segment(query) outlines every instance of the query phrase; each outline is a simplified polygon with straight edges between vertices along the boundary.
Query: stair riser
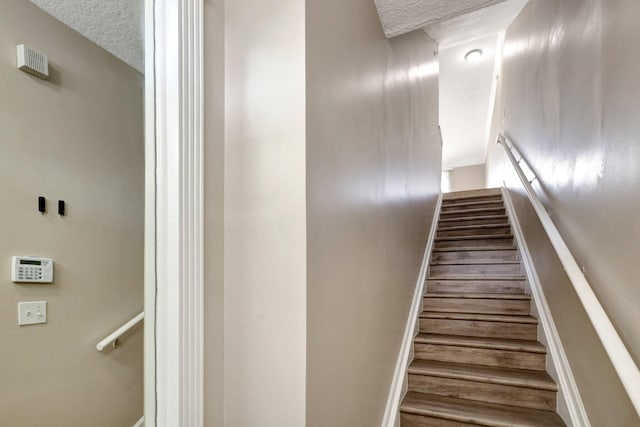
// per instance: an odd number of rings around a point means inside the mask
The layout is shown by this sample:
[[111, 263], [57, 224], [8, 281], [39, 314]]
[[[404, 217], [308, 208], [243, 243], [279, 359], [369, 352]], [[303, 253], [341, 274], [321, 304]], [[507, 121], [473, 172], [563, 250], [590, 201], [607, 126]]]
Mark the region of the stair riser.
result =
[[507, 218], [495, 218], [495, 216], [484, 216], [479, 215], [480, 218], [472, 219], [460, 219], [453, 221], [439, 221], [438, 227], [448, 227], [463, 226], [482, 225], [486, 225], [502, 223], [507, 222]]
[[524, 281], [476, 281], [454, 280], [427, 280], [427, 291], [435, 293], [489, 293], [512, 294], [520, 294], [524, 293]]
[[461, 363], [510, 368], [537, 370], [541, 371], [545, 370], [545, 354], [520, 351], [510, 351], [504, 350], [454, 346], [434, 344], [414, 343], [414, 358], [436, 361]]
[[477, 197], [459, 198], [455, 198], [443, 199], [443, 206], [451, 204], [456, 204], [470, 202], [491, 202], [502, 201], [502, 195], [493, 195], [491, 196], [481, 196]]
[[555, 410], [556, 392], [525, 387], [488, 383], [452, 378], [446, 378], [409, 374], [408, 390], [419, 392], [478, 401], [510, 405], [543, 410]]
[[[469, 209], [495, 209], [504, 208], [504, 203], [501, 201], [462, 201], [460, 202], [443, 204], [441, 212], [444, 213], [452, 211], [457, 211]], [[475, 203], [473, 204], [465, 204], [467, 203]]]
[[435, 241], [435, 249], [444, 248], [469, 247], [503, 247], [507, 246], [514, 247], [514, 242], [513, 237], [498, 237], [500, 238], [480, 239], [468, 239]]
[[477, 426], [477, 424], [472, 424], [437, 418], [413, 414], [401, 413], [401, 427], [460, 427]]
[[440, 252], [435, 252], [432, 254], [431, 261], [436, 262], [449, 262], [453, 261], [468, 262], [472, 262], [481, 260], [484, 261], [492, 261], [496, 262], [505, 261], [514, 261], [518, 260], [517, 250], [488, 250], [486, 251], [462, 251]]
[[442, 211], [440, 214], [440, 220], [466, 218], [480, 216], [484, 216], [507, 215], [503, 206], [499, 208], [491, 208], [479, 210], [477, 209], [460, 209], [448, 211]]
[[456, 265], [431, 265], [429, 270], [430, 272], [430, 277], [441, 277], [451, 275], [474, 275], [478, 276], [482, 275], [495, 276], [505, 276], [522, 275], [524, 272], [521, 264], [471, 264], [467, 265], [461, 264]]
[[505, 235], [511, 233], [511, 229], [509, 225], [505, 225], [500, 227], [482, 228], [476, 228], [457, 230], [438, 230], [437, 237], [444, 237], [465, 236], [488, 235]]
[[534, 324], [530, 324], [499, 322], [493, 322], [469, 320], [443, 319], [436, 319], [420, 318], [420, 331], [423, 333], [431, 333], [453, 335], [483, 337], [512, 339], [535, 340], [537, 337], [537, 326]]
[[494, 314], [502, 314], [525, 315], [530, 314], [530, 300], [509, 300], [487, 299], [473, 298], [475, 299], [453, 298], [432, 298], [426, 297], [424, 300], [424, 307], [430, 311], [437, 312], [473, 313]]

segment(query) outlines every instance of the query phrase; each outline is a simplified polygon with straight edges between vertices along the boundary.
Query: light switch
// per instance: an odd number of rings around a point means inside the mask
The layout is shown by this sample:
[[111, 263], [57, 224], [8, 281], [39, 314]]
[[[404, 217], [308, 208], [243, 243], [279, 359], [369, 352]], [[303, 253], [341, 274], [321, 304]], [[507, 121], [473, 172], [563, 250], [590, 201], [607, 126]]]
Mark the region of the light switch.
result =
[[47, 302], [43, 301], [37, 302], [24, 302], [18, 303], [18, 324], [21, 326], [27, 325], [47, 323]]

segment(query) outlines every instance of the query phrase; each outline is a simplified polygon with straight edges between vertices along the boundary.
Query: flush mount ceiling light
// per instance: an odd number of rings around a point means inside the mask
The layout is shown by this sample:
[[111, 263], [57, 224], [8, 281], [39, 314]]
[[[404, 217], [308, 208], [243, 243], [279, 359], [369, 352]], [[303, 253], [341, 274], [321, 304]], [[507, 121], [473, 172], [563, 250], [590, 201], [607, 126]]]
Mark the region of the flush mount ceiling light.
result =
[[466, 62], [472, 64], [476, 63], [480, 61], [483, 55], [483, 51], [480, 49], [473, 49], [466, 53], [464, 59], [465, 57]]

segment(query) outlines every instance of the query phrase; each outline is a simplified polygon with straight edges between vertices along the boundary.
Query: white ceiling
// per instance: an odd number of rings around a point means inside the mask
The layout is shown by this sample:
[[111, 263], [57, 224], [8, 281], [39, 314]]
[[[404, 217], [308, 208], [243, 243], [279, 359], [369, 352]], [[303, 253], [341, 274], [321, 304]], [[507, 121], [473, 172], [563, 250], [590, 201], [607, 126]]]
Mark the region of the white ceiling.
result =
[[461, 43], [491, 35], [494, 35], [506, 29], [526, 4], [529, 0], [508, 0], [465, 14], [456, 16], [447, 20], [438, 22], [428, 25], [423, 29], [435, 40], [439, 43], [440, 50]]
[[488, 6], [503, 2], [503, 0], [389, 0], [375, 0], [380, 18], [387, 37], [393, 37], [426, 27], [430, 25], [448, 20], [457, 16], [463, 15]]
[[141, 72], [144, 72], [144, 0], [30, 0], [35, 4], [50, 14]]
[[[485, 163], [486, 153], [486, 133], [498, 36], [494, 35], [439, 51], [440, 67], [440, 121], [443, 137], [443, 170], [458, 167]], [[464, 58], [465, 54], [473, 49], [483, 49], [483, 56], [480, 62], [473, 64], [467, 63]]]

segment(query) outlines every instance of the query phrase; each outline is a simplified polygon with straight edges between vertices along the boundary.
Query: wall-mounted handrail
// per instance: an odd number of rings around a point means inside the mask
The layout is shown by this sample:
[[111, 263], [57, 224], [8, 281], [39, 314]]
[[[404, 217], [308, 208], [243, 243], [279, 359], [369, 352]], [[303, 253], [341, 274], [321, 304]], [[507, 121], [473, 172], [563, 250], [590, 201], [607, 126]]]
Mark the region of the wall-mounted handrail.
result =
[[101, 341], [96, 345], [97, 350], [100, 351], [104, 350], [108, 345], [116, 343], [119, 338], [139, 323], [144, 319], [144, 312], [142, 312], [126, 323], [111, 334]]
[[616, 330], [579, 266], [563, 239], [540, 199], [535, 192], [530, 182], [513, 154], [512, 149], [513, 144], [503, 135], [499, 135], [497, 142], [504, 147], [506, 154], [520, 179], [539, 219], [543, 226], [576, 292], [622, 383], [636, 411], [640, 416], [640, 371]]

